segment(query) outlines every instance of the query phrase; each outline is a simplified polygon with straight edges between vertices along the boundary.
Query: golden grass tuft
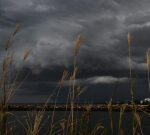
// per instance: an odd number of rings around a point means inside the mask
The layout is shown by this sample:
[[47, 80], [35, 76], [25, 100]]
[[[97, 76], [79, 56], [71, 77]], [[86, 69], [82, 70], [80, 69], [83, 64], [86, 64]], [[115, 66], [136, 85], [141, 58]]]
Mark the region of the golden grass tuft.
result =
[[150, 49], [148, 49], [147, 53], [146, 51], [147, 64], [148, 76], [148, 87], [150, 93], [150, 76], [149, 78], [150, 74], [149, 76], [150, 72]]
[[76, 41], [74, 49], [74, 56], [77, 56], [78, 51], [80, 46], [83, 39], [83, 36], [82, 35], [78, 35]]
[[77, 96], [79, 96], [86, 91], [88, 87], [86, 86], [85, 85], [82, 89], [79, 85], [77, 88]]
[[149, 48], [147, 52], [146, 52], [147, 64], [147, 68], [150, 69], [150, 50]]
[[68, 71], [64, 71], [62, 77], [61, 81], [59, 81], [58, 85], [61, 86], [62, 86], [69, 75], [69, 72]]
[[24, 55], [24, 58], [22, 59], [26, 60], [29, 55], [31, 51], [31, 49], [30, 48], [26, 48]]
[[76, 66], [73, 73], [71, 77], [70, 75], [69, 84], [70, 88], [73, 84], [73, 80], [74, 80], [77, 73], [78, 68]]
[[131, 39], [129, 31], [127, 35], [128, 44], [130, 47], [131, 43]]
[[21, 26], [20, 24], [17, 24], [14, 30], [13, 35], [14, 37], [16, 34], [19, 30]]

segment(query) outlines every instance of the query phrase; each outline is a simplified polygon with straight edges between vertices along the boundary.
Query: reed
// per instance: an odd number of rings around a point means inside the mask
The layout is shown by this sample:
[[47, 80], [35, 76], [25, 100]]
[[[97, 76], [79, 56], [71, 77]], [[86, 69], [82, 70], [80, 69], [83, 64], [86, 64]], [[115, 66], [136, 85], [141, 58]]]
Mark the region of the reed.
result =
[[[20, 82], [15, 79], [13, 80], [11, 76], [12, 75], [11, 71], [12, 72], [11, 68], [14, 63], [13, 59], [14, 53], [11, 53], [9, 49], [11, 47], [12, 43], [12, 41], [15, 36], [19, 30], [21, 25], [17, 24], [14, 30], [10, 36], [6, 44], [5, 45], [5, 54], [3, 59], [2, 62], [0, 76], [0, 86], [1, 90], [0, 99], [1, 100], [0, 105], [1, 110], [0, 111], [0, 135], [6, 135], [11, 132], [12, 128], [10, 128], [10, 132], [7, 125], [8, 125], [7, 118], [8, 120], [8, 117], [11, 113], [8, 112], [8, 108], [9, 102], [14, 93], [15, 93], [17, 87], [18, 89], [20, 85], [20, 88], [22, 84], [21, 80]], [[28, 57], [27, 55], [26, 58]], [[29, 53], [28, 54], [29, 56]]]
[[150, 49], [148, 49], [148, 51], [146, 53], [147, 60], [147, 64], [148, 76], [148, 89], [150, 93]]
[[74, 129], [74, 105], [75, 91], [75, 81], [77, 70], [76, 64], [77, 56], [79, 48], [81, 45], [81, 44], [83, 37], [84, 36], [81, 35], [77, 36], [77, 37], [74, 49], [74, 65], [73, 74], [72, 79], [73, 77], [72, 91], [72, 95], [71, 99], [72, 97], [71, 102], [71, 126], [72, 124], [71, 129], [71, 135], [73, 135]]
[[136, 110], [134, 100], [133, 84], [132, 79], [132, 71], [131, 56], [131, 39], [130, 34], [129, 32], [127, 36], [128, 44], [129, 58], [129, 71], [130, 85], [130, 91], [131, 97], [132, 109], [133, 121], [133, 125], [132, 129], [133, 135], [134, 135], [136, 127], [136, 119], [134, 113], [135, 115]]
[[79, 49], [79, 48], [81, 45], [83, 39], [83, 35], [78, 35], [76, 41], [74, 49], [74, 56], [77, 56]]
[[90, 119], [89, 118], [91, 111], [91, 106], [89, 105], [87, 105], [86, 110], [87, 111], [83, 112], [81, 119], [79, 130], [79, 135], [86, 135], [84, 134], [88, 135], [89, 134], [88, 131], [89, 123]]
[[114, 135], [114, 122], [113, 117], [112, 104], [112, 99], [111, 99], [108, 104], [108, 106], [107, 104], [109, 114], [111, 127], [111, 131], [112, 135]]
[[141, 122], [141, 118], [139, 114], [135, 111], [134, 114], [135, 122], [135, 126], [133, 130], [133, 135], [137, 134], [136, 133], [136, 130], [139, 125], [140, 129], [141, 135], [143, 135], [142, 126]]
[[[8, 104], [11, 97], [12, 91], [12, 89], [8, 89], [9, 87], [7, 89], [8, 84], [7, 83], [8, 79], [7, 74], [8, 76], [7, 70], [9, 65], [8, 65], [10, 62], [9, 49], [8, 51], [10, 44], [11, 39], [12, 41], [12, 37], [9, 37], [9, 38], [5, 46], [5, 55], [2, 61], [2, 66], [0, 67], [2, 67], [1, 71], [0, 75], [1, 73], [0, 79], [1, 95], [1, 101], [0, 108], [1, 106], [0, 115], [0, 134], [2, 135], [6, 135], [8, 133], [7, 122], [7, 118], [9, 113], [8, 112]], [[16, 27], [12, 35], [15, 36], [15, 35], [18, 31], [17, 32]]]
[[12, 35], [15, 36], [16, 34], [20, 29], [21, 25], [19, 24], [17, 24]]
[[30, 48], [26, 48], [24, 55], [23, 61], [24, 60], [26, 60], [29, 55], [31, 51], [31, 49]]
[[[33, 112], [35, 113], [31, 112], [33, 113], [30, 117], [30, 114], [28, 114], [28, 120], [26, 120], [26, 122], [27, 126], [25, 126], [26, 128], [25, 127], [26, 133], [28, 135], [38, 135], [41, 127], [41, 122], [43, 118], [44, 114], [44, 111], [40, 111], [38, 112]], [[32, 123], [33, 120], [33, 125]]]
[[[69, 71], [64, 71], [61, 79], [58, 83], [58, 89], [55, 89], [56, 95], [54, 105], [54, 109], [52, 113], [52, 118], [50, 122], [50, 127], [48, 133], [50, 135], [60, 134], [67, 135], [67, 134], [74, 135], [97, 135], [95, 134], [106, 135], [107, 133], [107, 126], [106, 128], [99, 122], [90, 133], [89, 129], [90, 119], [91, 109], [92, 109], [90, 105], [87, 106], [86, 111], [83, 112], [81, 119], [79, 119], [78, 110], [77, 111], [76, 117], [74, 111], [75, 102], [77, 102], [77, 108], [79, 104], [79, 96], [88, 88], [86, 87], [76, 86], [76, 79], [78, 71], [77, 64], [77, 58], [80, 47], [83, 39], [83, 35], [79, 35], [76, 40], [74, 48], [74, 52], [73, 69], [72, 73], [67, 72]], [[12, 40], [19, 30], [21, 26], [18, 24], [9, 38], [5, 46], [5, 51], [6, 53], [2, 62], [0, 74], [1, 101], [0, 104], [1, 109], [0, 112], [0, 135], [6, 135], [10, 134], [13, 135], [14, 129], [12, 126], [9, 130], [8, 127], [8, 117], [10, 114], [8, 111], [9, 102], [16, 89], [20, 88], [24, 81], [25, 81], [29, 74], [21, 81], [18, 82], [20, 71], [16, 74], [13, 80], [12, 80], [11, 76], [8, 72], [13, 64], [14, 63], [13, 58], [14, 53], [10, 53], [10, 48], [12, 44]], [[138, 127], [140, 132], [139, 134], [143, 135], [141, 117], [137, 112], [136, 106], [134, 102], [134, 96], [132, 76], [132, 70], [131, 47], [131, 40], [130, 33], [128, 33], [127, 38], [128, 42], [129, 60], [129, 68], [130, 86], [130, 90], [132, 105], [132, 116], [133, 120], [132, 131], [132, 135], [136, 135]], [[26, 119], [26, 125], [23, 126], [25, 129], [27, 135], [39, 135], [41, 129], [43, 125], [43, 123], [46, 107], [50, 100], [48, 99], [43, 107], [41, 111], [33, 111], [31, 115], [27, 113], [28, 119]], [[57, 99], [59, 95], [60, 91], [62, 87], [67, 81], [69, 85], [69, 91], [66, 103], [66, 109], [65, 113], [64, 118], [54, 123], [55, 118], [55, 114], [57, 103]], [[112, 97], [107, 106], [110, 119], [111, 131], [111, 135], [115, 135], [114, 123], [113, 112]], [[127, 105], [122, 105], [120, 109], [119, 121], [118, 128], [118, 135], [124, 135], [123, 125], [122, 127], [123, 120], [123, 116]], [[150, 50], [148, 50], [146, 54], [147, 58], [148, 78], [149, 92], [150, 90], [150, 81], [149, 77], [150, 65]], [[31, 52], [31, 49], [27, 48], [24, 53], [23, 62], [26, 60]], [[69, 117], [66, 117], [67, 107], [69, 103], [69, 99], [71, 108], [70, 112]], [[55, 127], [58, 131], [53, 131]], [[31, 69], [35, 69], [36, 65]], [[112, 96], [114, 96], [114, 92]]]
[[69, 75], [69, 72], [68, 71], [64, 71], [62, 77], [61, 81], [59, 81], [58, 86], [59, 86], [58, 90], [55, 101], [54, 105], [54, 109], [52, 113], [52, 114], [51, 124], [50, 131], [49, 135], [52, 135], [53, 133], [53, 125], [55, 113], [56, 106], [58, 95], [59, 97], [60, 90], [65, 81]]
[[130, 85], [130, 90], [132, 100], [131, 98], [131, 100], [133, 105], [134, 99], [134, 94], [133, 89], [132, 76], [132, 70], [131, 57], [131, 39], [130, 34], [129, 32], [127, 36], [128, 44], [128, 48], [129, 54], [128, 52], [129, 56], [129, 71]]
[[122, 130], [122, 121], [124, 112], [126, 108], [126, 105], [123, 105], [120, 110], [119, 122], [118, 131], [118, 135], [121, 135], [123, 131]]

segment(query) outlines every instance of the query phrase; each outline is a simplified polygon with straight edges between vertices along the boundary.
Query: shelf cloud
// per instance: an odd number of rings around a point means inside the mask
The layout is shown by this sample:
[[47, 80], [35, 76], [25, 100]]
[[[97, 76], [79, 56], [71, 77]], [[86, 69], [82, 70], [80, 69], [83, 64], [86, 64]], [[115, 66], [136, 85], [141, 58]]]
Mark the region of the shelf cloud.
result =
[[[78, 79], [84, 78], [94, 83], [110, 83], [115, 82], [119, 77], [121, 82], [125, 81], [128, 74], [128, 56], [127, 33], [130, 32], [131, 36], [131, 49], [133, 74], [138, 74], [145, 77], [146, 73], [146, 59], [145, 55], [150, 43], [150, 9], [149, 11], [150, 4], [149, 0], [106, 0], [73, 0], [69, 1], [55, 0], [0, 0], [0, 46], [5, 44], [9, 36], [16, 24], [21, 24], [21, 28], [14, 39], [12, 49], [15, 53], [15, 62], [20, 63], [26, 47], [33, 49], [31, 53], [23, 67], [30, 69], [35, 62], [39, 62], [40, 66], [37, 72], [33, 72], [42, 77], [38, 78], [44, 78], [44, 80], [48, 78], [55, 78], [59, 79], [57, 73], [63, 72], [64, 69], [72, 70], [73, 64], [73, 49], [77, 35], [81, 34], [85, 37], [80, 48], [77, 60], [77, 65], [81, 71], [81, 75]], [[4, 54], [2, 46], [0, 48], [0, 55]], [[51, 75], [47, 72], [56, 73], [56, 75]], [[38, 75], [32, 75], [33, 80]], [[47, 75], [44, 77], [46, 71]]]

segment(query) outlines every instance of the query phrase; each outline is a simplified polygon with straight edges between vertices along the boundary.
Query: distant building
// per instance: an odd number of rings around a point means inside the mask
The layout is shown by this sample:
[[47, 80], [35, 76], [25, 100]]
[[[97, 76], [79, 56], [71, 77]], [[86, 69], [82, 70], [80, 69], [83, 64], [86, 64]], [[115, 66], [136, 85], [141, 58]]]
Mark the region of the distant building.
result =
[[140, 101], [141, 104], [150, 104], [150, 98], [145, 98], [145, 99]]

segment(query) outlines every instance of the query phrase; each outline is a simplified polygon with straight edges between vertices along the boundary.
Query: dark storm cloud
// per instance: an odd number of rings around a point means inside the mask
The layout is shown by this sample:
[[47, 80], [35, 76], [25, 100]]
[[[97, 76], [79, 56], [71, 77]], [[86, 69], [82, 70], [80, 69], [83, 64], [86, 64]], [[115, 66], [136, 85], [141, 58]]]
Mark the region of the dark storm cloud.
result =
[[[129, 75], [128, 70], [128, 56], [127, 33], [131, 32], [131, 42], [132, 64], [134, 78], [139, 77], [146, 78], [146, 62], [145, 53], [149, 47], [150, 41], [149, 34], [150, 36], [150, 9], [149, 11], [150, 4], [149, 0], [141, 0], [143, 1], [135, 0], [82, 0], [73, 0], [69, 1], [61, 0], [0, 0], [0, 45], [4, 44], [14, 27], [16, 23], [20, 23], [23, 26], [14, 39], [12, 48], [15, 52], [15, 59], [17, 68], [21, 66], [30, 69], [35, 62], [40, 62], [40, 67], [32, 74], [28, 80], [38, 82], [42, 81], [43, 83], [47, 81], [56, 83], [61, 77], [63, 70], [67, 69], [72, 72], [73, 62], [73, 49], [76, 37], [79, 34], [83, 34], [85, 38], [78, 54], [77, 64], [79, 67], [79, 72], [78, 79], [85, 80], [97, 76], [101, 78], [103, 77], [107, 78], [108, 83], [110, 78], [116, 79], [119, 78], [128, 78]], [[36, 88], [40, 95], [44, 89], [43, 93], [50, 87], [45, 84], [45, 89], [33, 84], [29, 86], [27, 85], [24, 91], [29, 92], [28, 88], [32, 89], [30, 93], [34, 93], [32, 90]], [[32, 52], [25, 63], [22, 65], [20, 63], [23, 58], [24, 49], [28, 47], [32, 48]], [[1, 45], [1, 54], [3, 54], [2, 49]]]
[[86, 36], [80, 51], [78, 63], [83, 68], [89, 68], [92, 70], [99, 70], [105, 68], [106, 70], [127, 69], [128, 57], [128, 51], [126, 38], [127, 32], [131, 32], [131, 37], [133, 37], [133, 53], [134, 57], [133, 66], [138, 69], [144, 69], [146, 68], [144, 59], [145, 53], [148, 47], [149, 40], [148, 36], [149, 32], [149, 2], [145, 0], [141, 2], [135, 0], [131, 2], [127, 1], [104, 0], [98, 1], [85, 0], [79, 1], [80, 0], [66, 1], [60, 0], [56, 1], [52, 0], [51, 1], [45, 0], [46, 1], [38, 0], [26, 0], [28, 1], [20, 0], [21, 1], [15, 0], [14, 1], [6, 0], [1, 2], [0, 11], [1, 20], [0, 22], [2, 31], [10, 32], [13, 26], [17, 23], [22, 23], [22, 29], [17, 37], [14, 42], [16, 53], [17, 60], [27, 46], [33, 47], [32, 53], [29, 59], [28, 65], [31, 66], [31, 63], [37, 59], [41, 64], [42, 69], [55, 67], [60, 66], [70, 67], [72, 64], [73, 49], [75, 37], [82, 32]]
[[[127, 82], [125, 78], [121, 81], [123, 82], [116, 83], [117, 77], [115, 78], [111, 77], [111, 81], [109, 78], [109, 82], [105, 81], [104, 78], [108, 78], [107, 77], [103, 77], [103, 79], [104, 80], [100, 79], [99, 83], [96, 83], [92, 84], [91, 81], [86, 90], [83, 94], [80, 95], [80, 102], [83, 103], [105, 103], [109, 101], [113, 94], [114, 94], [113, 100], [114, 102], [119, 101], [126, 101], [131, 99], [130, 92], [130, 90], [128, 80]], [[42, 102], [42, 103], [46, 101], [51, 95], [53, 91], [55, 91], [54, 96], [51, 97], [50, 103], [54, 103], [56, 95], [57, 95], [58, 89], [54, 89], [56, 88], [56, 83], [44, 82], [27, 82], [29, 83], [24, 83], [23, 87], [13, 96], [11, 101], [14, 102], [28, 103], [32, 103], [36, 102], [37, 103]], [[140, 100], [149, 95], [147, 87], [147, 82], [146, 80], [144, 80], [139, 81], [135, 81], [134, 84], [134, 92], [135, 100]], [[67, 87], [63, 86], [60, 90], [59, 95], [57, 99], [57, 103], [65, 103], [67, 99], [68, 93], [68, 85]], [[88, 85], [86, 85], [87, 82], [83, 84], [83, 87], [81, 83], [81, 88]], [[114, 88], [115, 90], [115, 95], [114, 92]], [[115, 83], [111, 83], [114, 82], [115, 82]]]

